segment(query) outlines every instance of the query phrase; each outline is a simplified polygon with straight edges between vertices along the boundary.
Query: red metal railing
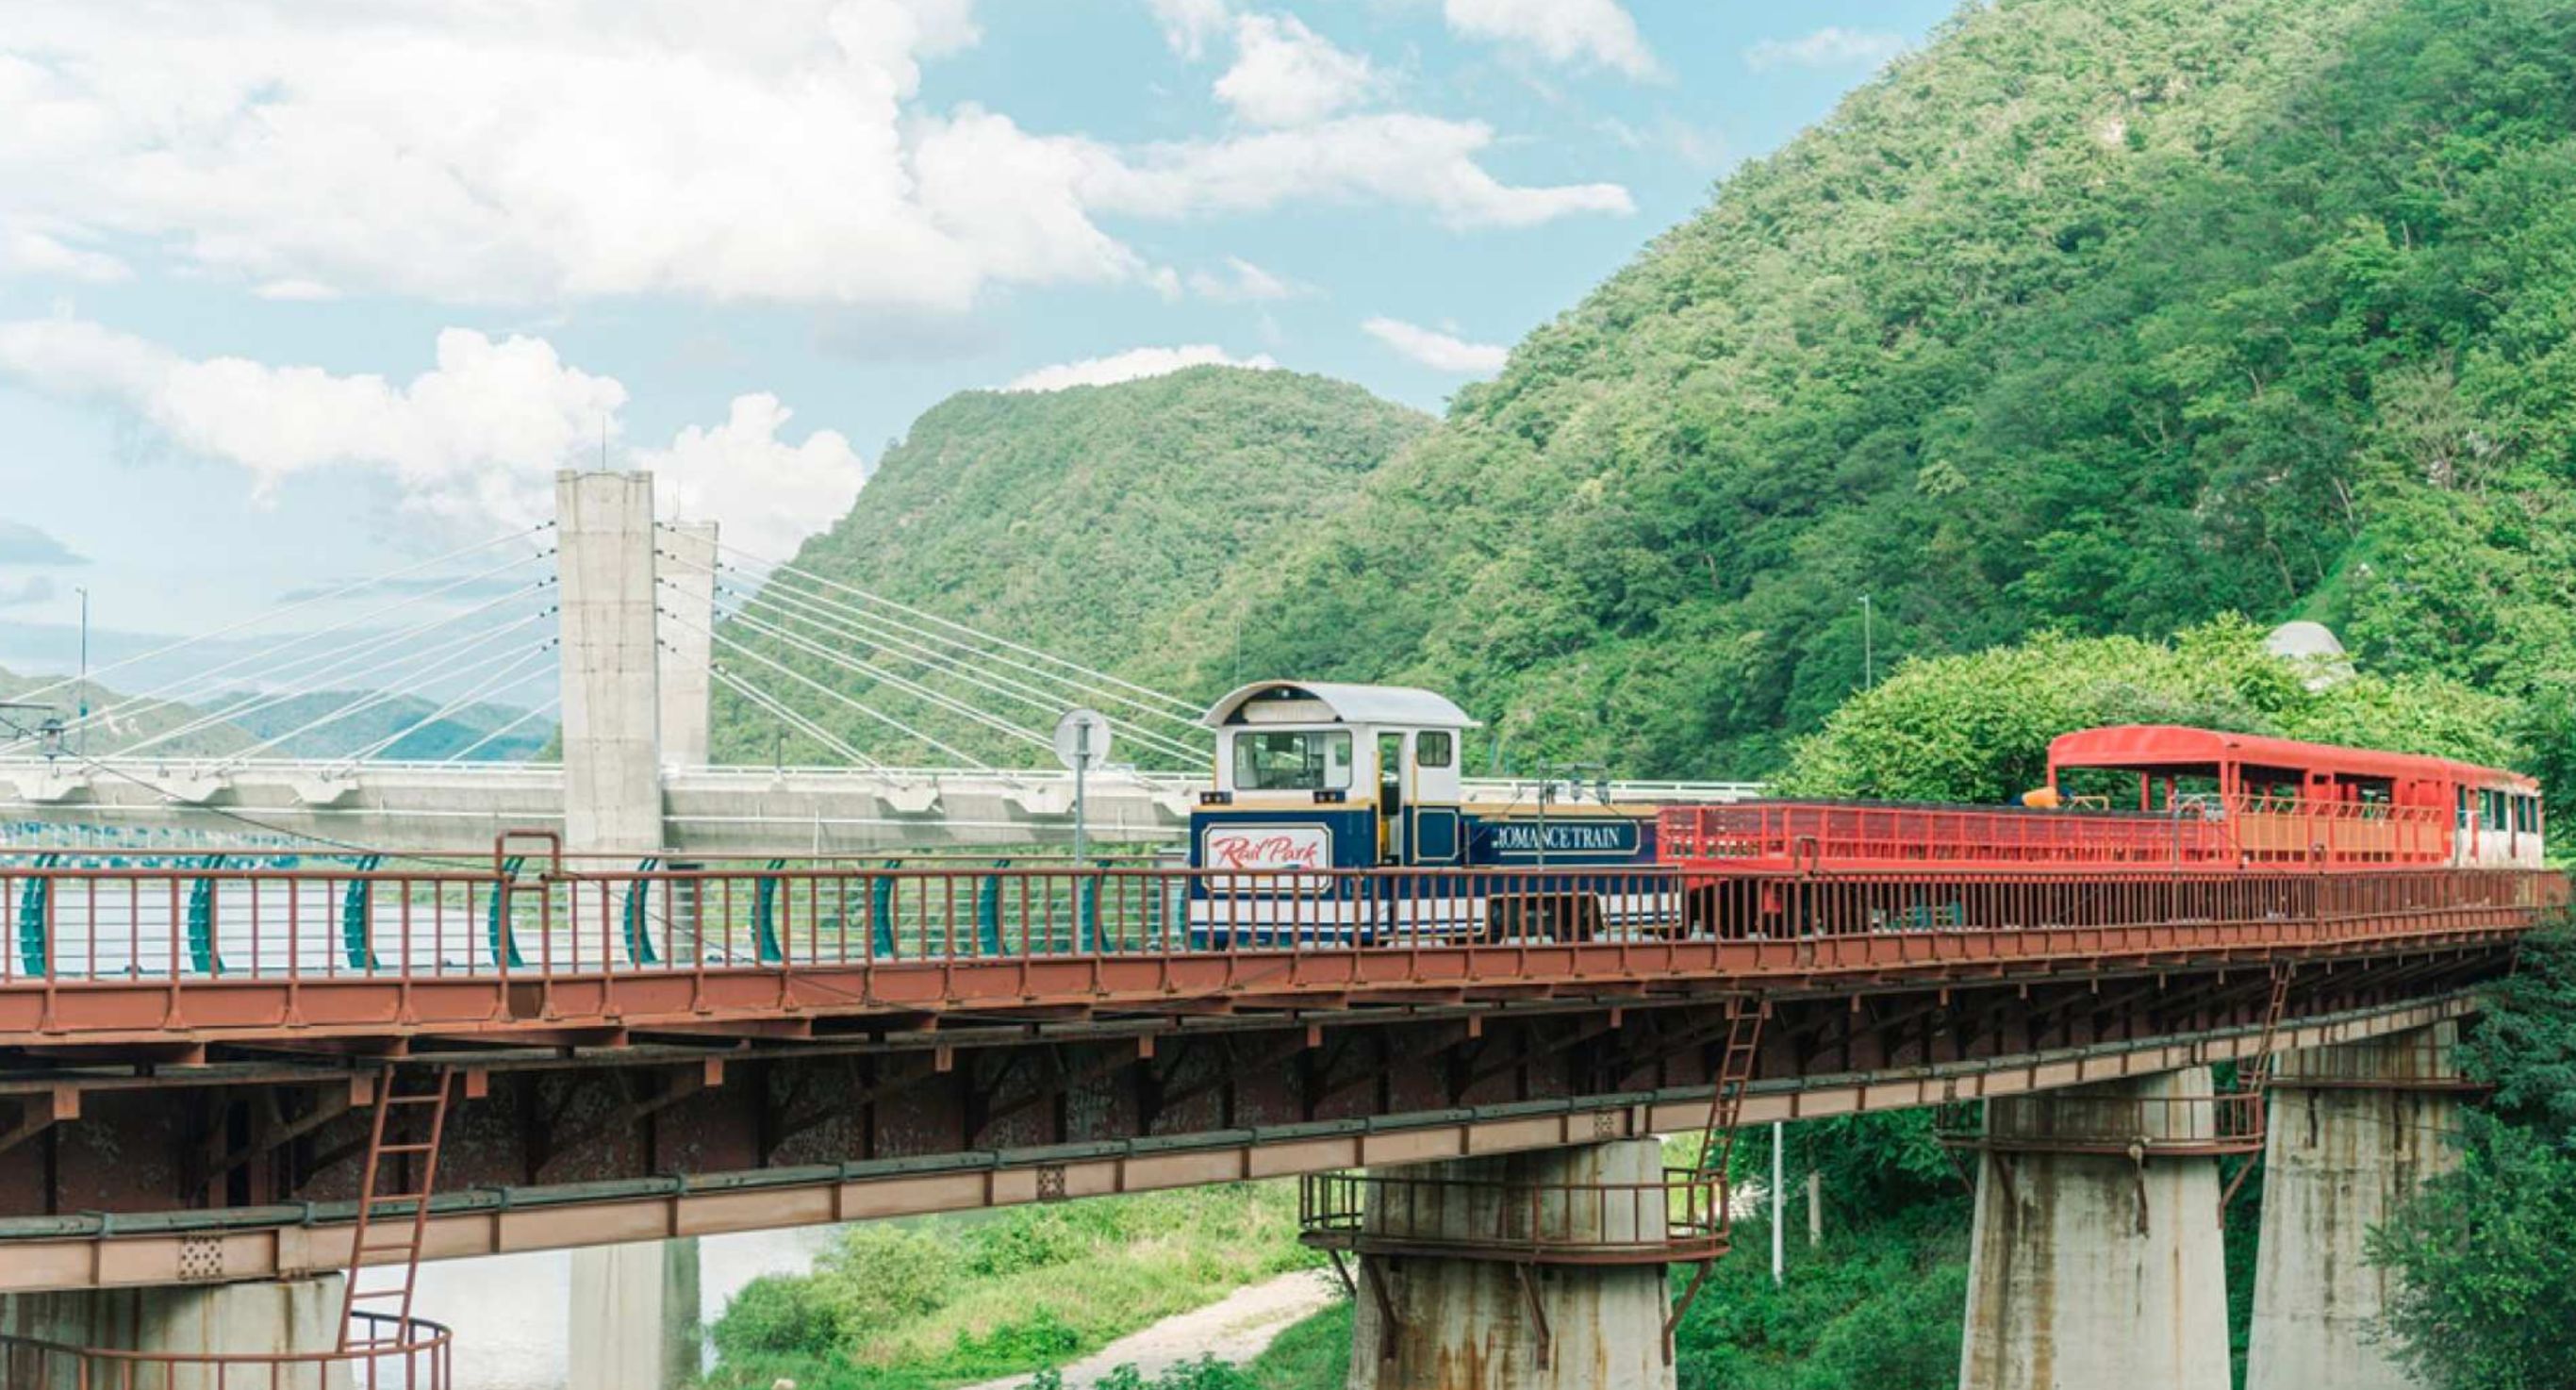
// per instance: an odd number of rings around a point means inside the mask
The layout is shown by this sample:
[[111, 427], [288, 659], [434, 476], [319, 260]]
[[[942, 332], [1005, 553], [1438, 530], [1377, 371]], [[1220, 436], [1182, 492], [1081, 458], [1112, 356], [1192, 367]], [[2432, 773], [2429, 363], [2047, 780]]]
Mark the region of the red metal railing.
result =
[[1714, 1259], [1727, 1251], [1729, 1192], [1721, 1174], [1667, 1168], [1661, 1182], [1539, 1183], [1408, 1176], [1402, 1172], [1311, 1174], [1300, 1179], [1300, 1240], [1315, 1248], [1370, 1254], [1410, 1254], [1542, 1264], [1688, 1263]]
[[1959, 808], [1838, 802], [1758, 802], [1665, 808], [1659, 815], [1659, 857], [1667, 863], [1700, 867], [1858, 868], [1914, 865], [2054, 868], [2068, 865], [2201, 868], [2305, 864], [2339, 868], [2439, 865], [2450, 862], [2446, 814], [2430, 808], [2335, 804], [2255, 798], [2185, 805], [2169, 814]]
[[888, 868], [840, 863], [587, 871], [538, 855], [471, 868], [0, 866], [0, 1041], [329, 1027], [363, 1031], [525, 1029], [584, 1021], [1020, 1006], [1045, 997], [1093, 1002], [1538, 982], [1574, 984], [1959, 967], [2165, 953], [2258, 952], [2512, 933], [2566, 897], [2563, 877], [2513, 869], [2385, 869], [2326, 874], [2307, 869], [1927, 864], [1888, 869], [1675, 868], [1238, 872], [1147, 868]]
[[313, 1352], [243, 1353], [183, 1353], [82, 1347], [30, 1337], [0, 1334], [0, 1369], [10, 1390], [446, 1390], [455, 1385], [450, 1331], [425, 1319], [359, 1312], [366, 1336], [353, 1338], [345, 1349]]

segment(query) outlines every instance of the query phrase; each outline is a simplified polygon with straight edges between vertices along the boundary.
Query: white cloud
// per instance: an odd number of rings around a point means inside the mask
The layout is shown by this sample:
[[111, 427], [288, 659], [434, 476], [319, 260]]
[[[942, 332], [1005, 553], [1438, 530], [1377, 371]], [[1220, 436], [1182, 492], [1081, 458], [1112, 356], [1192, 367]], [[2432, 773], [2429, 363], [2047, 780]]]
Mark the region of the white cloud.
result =
[[1408, 359], [1438, 371], [1486, 376], [1500, 371], [1509, 358], [1506, 346], [1472, 343], [1449, 334], [1386, 317], [1372, 317], [1362, 324], [1363, 330]]
[[1853, 30], [1830, 25], [1792, 40], [1764, 40], [1747, 47], [1744, 56], [1747, 66], [1757, 72], [1785, 66], [1823, 68], [1882, 65], [1904, 50], [1907, 41], [1900, 35], [1891, 32]]
[[[52, 395], [103, 399], [134, 412], [182, 449], [245, 469], [257, 495], [272, 496], [292, 478], [326, 469], [362, 469], [387, 477], [413, 512], [467, 529], [526, 524], [550, 515], [553, 473], [566, 462], [588, 462], [603, 434], [621, 435], [617, 414], [628, 398], [622, 383], [566, 365], [545, 339], [515, 335], [497, 340], [459, 327], [438, 334], [434, 367], [399, 385], [377, 375], [339, 375], [308, 366], [274, 366], [238, 357], [188, 359], [160, 345], [83, 320], [57, 318], [0, 323], [0, 372]], [[834, 520], [865, 474], [864, 466], [840, 434], [820, 430], [794, 446], [776, 435], [789, 413], [771, 396], [737, 397], [727, 422], [711, 429], [685, 428], [666, 449], [632, 451], [632, 458], [667, 463], [694, 503], [775, 548]]]
[[1192, 272], [1187, 281], [1190, 292], [1208, 300], [1236, 303], [1259, 303], [1287, 299], [1301, 292], [1302, 288], [1240, 257], [1227, 257], [1223, 274], [1204, 270]]
[[652, 469], [665, 515], [714, 516], [724, 541], [756, 556], [788, 557], [803, 538], [838, 521], [871, 471], [841, 433], [815, 430], [800, 444], [789, 444], [780, 434], [791, 413], [773, 394], [762, 393], [734, 397], [727, 422], [710, 428], [686, 427], [663, 449], [635, 449], [628, 455], [635, 467]]
[[[767, 0], [752, 6], [708, 6], [696, 0], [515, 0], [508, 4], [246, 0], [229, 6], [15, 6], [0, 41], [0, 271], [110, 279], [126, 268], [102, 246], [244, 285], [513, 304], [649, 294], [962, 315], [990, 285], [1151, 282], [1155, 268], [1094, 220], [1105, 214], [1161, 219], [1251, 211], [1319, 196], [1429, 209], [1453, 225], [1512, 225], [1606, 207], [1605, 186], [1521, 187], [1499, 182], [1475, 161], [1491, 135], [1483, 126], [1418, 118], [1376, 135], [1409, 138], [1403, 177], [1353, 180], [1331, 168], [1340, 151], [1321, 136], [1285, 160], [1273, 134], [1135, 147], [1026, 129], [974, 104], [929, 111], [918, 101], [922, 63], [976, 41], [967, 0]], [[1276, 117], [1331, 110], [1342, 98], [1256, 79], [1240, 84], [1248, 104]], [[1223, 5], [1166, 0], [1164, 12], [1189, 35], [1227, 18]], [[1252, 197], [1237, 171], [1251, 165], [1272, 187]]]
[[1217, 142], [1180, 142], [1144, 147], [1128, 159], [1096, 162], [1083, 177], [1083, 198], [1100, 209], [1156, 217], [1252, 212], [1292, 203], [1368, 201], [1427, 207], [1452, 227], [1527, 226], [1578, 213], [1631, 214], [1635, 205], [1623, 186], [1606, 183], [1536, 187], [1503, 184], [1474, 158], [1494, 141], [1494, 131], [1482, 122], [1456, 121], [1405, 113], [1366, 114]]
[[1265, 126], [1295, 126], [1315, 123], [1365, 99], [1379, 82], [1366, 57], [1341, 50], [1293, 16], [1245, 15], [1236, 22], [1237, 60], [1214, 84], [1214, 93], [1246, 121]]
[[1163, 31], [1166, 41], [1175, 53], [1191, 61], [1197, 61], [1203, 54], [1207, 43], [1225, 30], [1229, 17], [1226, 0], [1147, 0]]
[[1143, 347], [1108, 356], [1045, 367], [1020, 376], [1001, 389], [1008, 391], [1043, 392], [1089, 385], [1108, 385], [1166, 374], [1194, 366], [1219, 365], [1265, 370], [1277, 368], [1277, 363], [1264, 353], [1237, 360], [1215, 345], [1197, 344], [1169, 348]]
[[1560, 64], [1588, 64], [1610, 68], [1636, 78], [1656, 77], [1661, 70], [1627, 11], [1615, 0], [1444, 0], [1444, 16], [1449, 27], [1461, 35], [1528, 48], [1549, 61]]

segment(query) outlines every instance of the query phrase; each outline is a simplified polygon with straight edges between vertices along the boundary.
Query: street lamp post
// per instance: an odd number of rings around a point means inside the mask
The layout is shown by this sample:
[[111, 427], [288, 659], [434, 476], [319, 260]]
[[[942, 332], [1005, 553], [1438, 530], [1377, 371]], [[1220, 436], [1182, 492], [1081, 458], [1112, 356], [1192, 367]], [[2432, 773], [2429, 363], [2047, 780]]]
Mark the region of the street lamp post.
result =
[[75, 727], [76, 735], [75, 752], [86, 752], [86, 723], [89, 713], [89, 692], [87, 682], [89, 643], [89, 621], [90, 595], [85, 586], [74, 586], [79, 602], [78, 696]]

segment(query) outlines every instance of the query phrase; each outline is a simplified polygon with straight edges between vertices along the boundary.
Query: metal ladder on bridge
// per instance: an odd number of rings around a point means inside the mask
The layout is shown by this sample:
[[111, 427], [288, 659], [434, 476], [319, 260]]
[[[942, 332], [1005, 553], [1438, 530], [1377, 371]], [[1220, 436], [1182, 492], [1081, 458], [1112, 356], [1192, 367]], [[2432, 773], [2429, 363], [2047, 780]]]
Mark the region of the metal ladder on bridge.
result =
[[[1731, 1004], [1725, 1046], [1720, 1056], [1716, 1082], [1697, 1160], [1699, 1174], [1717, 1176], [1721, 1210], [1715, 1218], [1731, 1227], [1733, 1194], [1729, 1172], [1743, 1105], [1758, 1063], [1760, 1038], [1770, 1008], [1760, 997], [1747, 997]], [[1663, 1328], [1663, 1351], [1668, 1366], [1674, 1355], [1674, 1334], [1711, 1270], [1710, 1262], [1700, 1262], [1672, 1307]]]
[[[386, 1066], [378, 1075], [375, 1112], [361, 1182], [350, 1263], [346, 1279], [338, 1348], [343, 1354], [365, 1344], [352, 1342], [363, 1303], [398, 1299], [391, 1331], [397, 1341], [407, 1332], [453, 1077], [450, 1068], [427, 1073], [429, 1088], [403, 1091], [402, 1080], [423, 1075]], [[361, 1287], [370, 1256], [400, 1253], [397, 1271], [399, 1282], [372, 1288]], [[416, 1187], [406, 1178], [393, 1178], [395, 1191], [379, 1190], [389, 1175], [417, 1173]], [[383, 1225], [402, 1231], [399, 1239], [373, 1238]], [[408, 1205], [407, 1217], [393, 1210]]]

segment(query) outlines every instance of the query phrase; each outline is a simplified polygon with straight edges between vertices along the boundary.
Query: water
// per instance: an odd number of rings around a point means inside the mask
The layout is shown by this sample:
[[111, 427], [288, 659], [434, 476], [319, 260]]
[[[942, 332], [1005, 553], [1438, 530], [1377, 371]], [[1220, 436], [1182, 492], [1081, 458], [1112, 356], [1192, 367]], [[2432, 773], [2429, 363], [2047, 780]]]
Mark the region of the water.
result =
[[[421, 1314], [450, 1326], [456, 1334], [456, 1390], [563, 1390], [567, 1380], [566, 1313], [568, 1309], [570, 1254], [562, 1251], [542, 1251], [422, 1265], [415, 1303]], [[704, 1237], [700, 1243], [702, 1322], [710, 1326], [736, 1291], [762, 1273], [803, 1272], [835, 1233], [830, 1227]]]

